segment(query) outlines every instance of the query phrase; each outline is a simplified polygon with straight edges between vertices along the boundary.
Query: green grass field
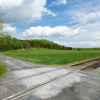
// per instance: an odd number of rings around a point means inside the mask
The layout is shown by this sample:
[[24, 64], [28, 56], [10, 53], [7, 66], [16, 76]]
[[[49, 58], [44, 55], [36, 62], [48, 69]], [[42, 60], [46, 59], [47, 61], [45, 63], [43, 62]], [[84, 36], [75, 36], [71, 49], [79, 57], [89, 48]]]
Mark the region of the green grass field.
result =
[[6, 55], [14, 57], [20, 59], [32, 62], [32, 63], [41, 64], [55, 65], [59, 65], [66, 64], [82, 60], [85, 60], [91, 58], [100, 57], [100, 50], [78, 50], [80, 51], [76, 50], [55, 50], [51, 49], [35, 48], [31, 48], [33, 49], [28, 49], [14, 50], [10, 50], [3, 53], [6, 54]]
[[3, 62], [0, 61], [0, 76], [4, 75], [7, 71], [6, 66]]

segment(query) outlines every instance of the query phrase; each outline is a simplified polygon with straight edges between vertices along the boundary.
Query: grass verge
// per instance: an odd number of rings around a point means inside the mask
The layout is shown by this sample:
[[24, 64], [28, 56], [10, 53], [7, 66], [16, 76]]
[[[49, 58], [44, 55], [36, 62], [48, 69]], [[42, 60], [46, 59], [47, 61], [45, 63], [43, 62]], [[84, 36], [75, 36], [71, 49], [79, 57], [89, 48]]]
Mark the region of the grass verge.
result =
[[0, 61], [0, 77], [4, 75], [7, 71], [6, 66], [3, 62]]

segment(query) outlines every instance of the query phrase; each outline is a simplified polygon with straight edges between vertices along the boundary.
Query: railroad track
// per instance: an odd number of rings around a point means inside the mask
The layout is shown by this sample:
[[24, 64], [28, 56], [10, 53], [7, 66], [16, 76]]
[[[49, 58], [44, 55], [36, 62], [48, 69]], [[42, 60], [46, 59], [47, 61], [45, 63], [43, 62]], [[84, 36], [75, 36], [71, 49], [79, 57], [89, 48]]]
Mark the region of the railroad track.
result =
[[[49, 69], [51, 70], [37, 72], [37, 73], [26, 76], [18, 78], [19, 79], [14, 79], [7, 81], [0, 82], [0, 85], [4, 85], [15, 82], [19, 80], [20, 80], [33, 77], [37, 76], [48, 73], [59, 70], [63, 69], [61, 68], [57, 68], [53, 69]], [[83, 70], [87, 67], [86, 65], [84, 68], [84, 66], [80, 69]], [[19, 70], [14, 70], [17, 71]], [[22, 68], [22, 70], [23, 70], [23, 69]], [[25, 68], [25, 70], [26, 70], [26, 69]]]
[[69, 72], [65, 74], [63, 74], [52, 79], [37, 85], [30, 88], [17, 93], [6, 98], [2, 99], [3, 100], [17, 100], [23, 97], [28, 95], [35, 89], [45, 85], [51, 82], [62, 78], [67, 76], [68, 75], [79, 72], [83, 70], [83, 68], [81, 68], [81, 69], [76, 71], [74, 70]]
[[60, 68], [54, 68], [56, 69], [52, 69], [45, 71], [41, 71], [37, 73], [26, 76], [18, 78], [19, 79], [13, 79], [8, 81], [0, 82], [0, 85], [4, 85], [15, 82], [16, 81], [28, 78], [37, 76], [48, 73], [62, 69]]
[[[84, 64], [89, 65], [88, 63], [93, 62], [93, 60], [92, 60], [90, 61], [89, 61], [83, 64], [82, 62], [82, 64], [83, 68], [82, 66], [81, 68], [77, 70], [73, 70], [69, 72], [63, 74], [59, 76], [55, 77], [40, 84], [33, 86], [30, 88], [24, 90], [20, 92], [14, 94], [10, 96], [3, 99], [1, 100], [17, 100], [21, 98], [30, 94], [30, 92], [31, 94], [33, 90], [43, 86], [51, 82], [62, 78], [67, 76], [68, 75], [75, 73], [80, 72], [87, 68], [89, 66], [84, 66], [86, 65]], [[42, 74], [47, 73], [58, 70], [61, 70], [59, 69], [54, 69], [56, 70], [52, 70], [44, 72], [38, 73], [34, 75], [27, 76], [19, 79], [17, 80], [20, 80], [24, 78], [27, 78], [37, 76]], [[3, 83], [6, 84], [9, 82], [9, 83], [14, 81], [18, 81], [16, 80], [13, 80]], [[97, 60], [94, 60], [94, 62], [95, 61]], [[80, 65], [81, 65], [81, 64], [80, 63]]]
[[67, 73], [52, 79], [48, 81], [41, 84], [35, 86], [26, 90], [20, 92], [8, 97], [1, 100], [17, 100], [31, 93], [33, 90], [42, 86], [44, 86], [44, 85], [56, 80], [66, 76], [67, 75], [71, 74], [72, 73], [74, 72], [71, 72]]
[[76, 63], [69, 65], [73, 67], [71, 68], [77, 68], [75, 69], [79, 68], [79, 65], [82, 70], [86, 70], [88, 68], [92, 68], [92, 64], [93, 65], [99, 62], [100, 60], [100, 58], [96, 58], [87, 60], [77, 63]]

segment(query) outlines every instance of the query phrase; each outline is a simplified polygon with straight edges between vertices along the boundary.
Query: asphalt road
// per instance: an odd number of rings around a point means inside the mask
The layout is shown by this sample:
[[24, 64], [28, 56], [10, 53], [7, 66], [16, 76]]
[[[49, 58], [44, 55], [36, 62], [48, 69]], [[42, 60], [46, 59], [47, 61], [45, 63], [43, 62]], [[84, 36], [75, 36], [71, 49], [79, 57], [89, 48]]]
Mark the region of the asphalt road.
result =
[[1, 56], [0, 55], [0, 60], [4, 61], [7, 65], [8, 70], [9, 70], [6, 76], [1, 78], [0, 81], [0, 100], [100, 100], [100, 77], [99, 73], [89, 72], [82, 72], [77, 70], [60, 68], [50, 67], [46, 65], [37, 65], [26, 62], [19, 60], [14, 59], [9, 57]]

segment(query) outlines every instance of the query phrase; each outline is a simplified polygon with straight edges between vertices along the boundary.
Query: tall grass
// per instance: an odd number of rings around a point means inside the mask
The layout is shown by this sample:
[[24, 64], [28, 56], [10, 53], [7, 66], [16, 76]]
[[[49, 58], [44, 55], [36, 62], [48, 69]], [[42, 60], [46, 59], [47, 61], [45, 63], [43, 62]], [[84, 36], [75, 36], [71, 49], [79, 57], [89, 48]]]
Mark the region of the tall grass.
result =
[[56, 65], [54, 64], [59, 65], [66, 64], [74, 62], [88, 59], [93, 58], [100, 57], [100, 50], [79, 50], [81, 51], [75, 50], [56, 50], [52, 49], [38, 48], [32, 48], [30, 49], [23, 49], [15, 50], [11, 50], [4, 52], [2, 52], [6, 55], [14, 57], [20, 59], [27, 61], [29, 61], [33, 63], [39, 64], [43, 64]]
[[7, 72], [6, 65], [2, 62], [0, 60], [0, 76], [2, 76]]

